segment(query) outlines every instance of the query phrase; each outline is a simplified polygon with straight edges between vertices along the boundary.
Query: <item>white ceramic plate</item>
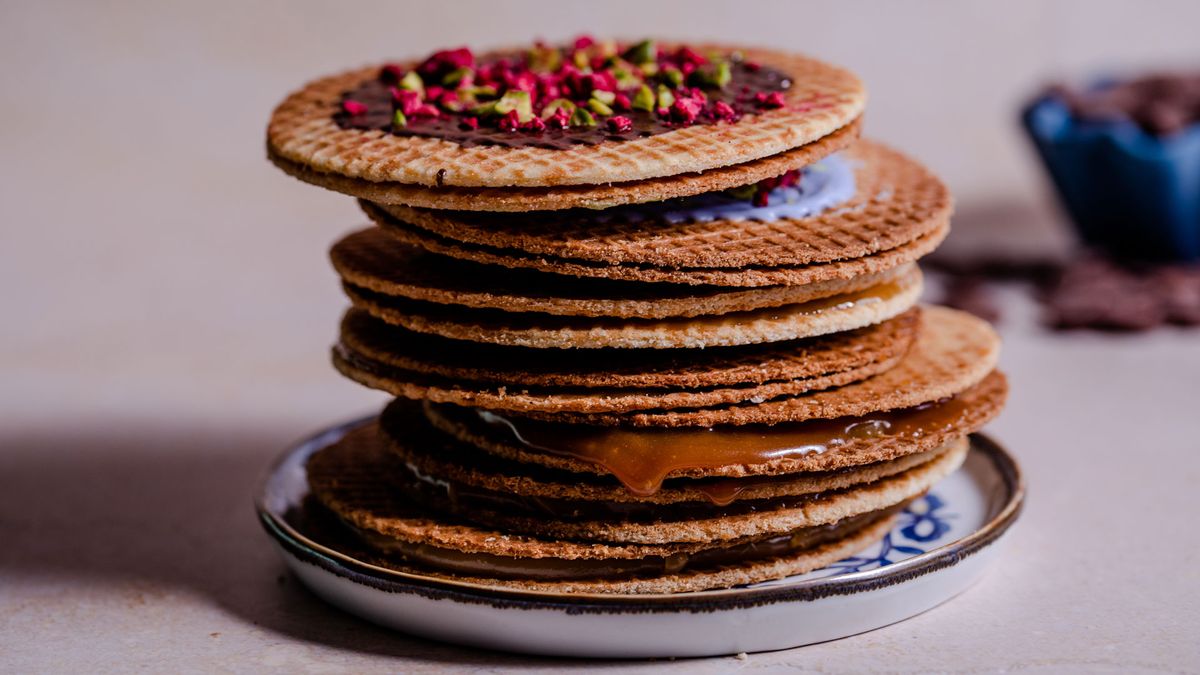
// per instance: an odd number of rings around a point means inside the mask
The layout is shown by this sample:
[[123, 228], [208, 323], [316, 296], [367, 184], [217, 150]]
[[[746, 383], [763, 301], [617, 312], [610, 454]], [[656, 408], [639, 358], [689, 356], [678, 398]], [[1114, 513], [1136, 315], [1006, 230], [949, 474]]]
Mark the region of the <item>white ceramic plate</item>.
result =
[[709, 656], [781, 649], [844, 637], [878, 628], [917, 615], [959, 594], [979, 578], [998, 550], [997, 542], [1018, 516], [1023, 501], [1023, 482], [1016, 461], [990, 439], [976, 434], [964, 466], [906, 509], [893, 531], [878, 543], [852, 557], [808, 574], [727, 590], [657, 595], [592, 595], [525, 592], [442, 580], [390, 570], [358, 560], [317, 540], [324, 536], [304, 523], [302, 504], [308, 492], [304, 467], [307, 457], [370, 418], [326, 430], [290, 449], [269, 472], [256, 499], [259, 516], [294, 574], [322, 599], [361, 617], [411, 634], [479, 647], [549, 655], [620, 658]]

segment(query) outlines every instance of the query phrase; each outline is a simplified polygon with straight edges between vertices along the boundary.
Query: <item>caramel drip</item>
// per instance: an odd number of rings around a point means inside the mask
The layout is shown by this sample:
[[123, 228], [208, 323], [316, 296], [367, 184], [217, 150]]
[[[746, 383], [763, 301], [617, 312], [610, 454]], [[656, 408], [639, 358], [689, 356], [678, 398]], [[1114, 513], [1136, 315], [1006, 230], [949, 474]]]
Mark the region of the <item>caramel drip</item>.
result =
[[[491, 411], [476, 410], [481, 421], [500, 431], [525, 448], [592, 463], [612, 474], [635, 495], [650, 496], [659, 490], [666, 476], [680, 471], [763, 464], [769, 461], [828, 451], [861, 439], [874, 438], [915, 439], [960, 428], [962, 420], [971, 412], [969, 404], [956, 397], [915, 407], [852, 417], [779, 424], [690, 428], [650, 428], [608, 427], [558, 423], [503, 416]], [[746, 487], [729, 484], [737, 481], [717, 481], [701, 488], [714, 504], [727, 505]]]

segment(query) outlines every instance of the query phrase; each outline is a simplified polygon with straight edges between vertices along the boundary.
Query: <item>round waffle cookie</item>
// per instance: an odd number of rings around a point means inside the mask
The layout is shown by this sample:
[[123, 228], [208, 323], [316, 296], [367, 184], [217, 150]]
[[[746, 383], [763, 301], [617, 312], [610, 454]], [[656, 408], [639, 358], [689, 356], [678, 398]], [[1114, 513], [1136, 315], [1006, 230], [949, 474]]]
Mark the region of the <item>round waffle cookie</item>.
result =
[[898, 279], [911, 271], [904, 266], [845, 279], [830, 279], [810, 284], [743, 289], [666, 284], [653, 284], [564, 276], [529, 270], [509, 270], [435, 254], [401, 242], [374, 227], [351, 233], [334, 245], [329, 257], [345, 284], [387, 296], [434, 303], [517, 312], [537, 312], [555, 315], [632, 318], [669, 318], [714, 315], [794, 304], [862, 290]]
[[[983, 381], [946, 399], [922, 405], [830, 419], [763, 425], [674, 429], [589, 426], [557, 422], [544, 422], [514, 415], [500, 415], [452, 406], [426, 405], [425, 414], [431, 425], [468, 446], [478, 448], [503, 460], [560, 471], [615, 477], [629, 490], [644, 498], [657, 494], [674, 479], [737, 478], [839, 470], [929, 452], [976, 431], [1000, 413], [1007, 395], [1007, 381], [1002, 374], [994, 370]], [[409, 433], [416, 429], [418, 442], [426, 438], [411, 420], [411, 401], [397, 400], [380, 416], [384, 436], [399, 449], [411, 442]], [[720, 441], [719, 453], [705, 449]]]
[[825, 137], [791, 150], [749, 162], [693, 173], [635, 181], [551, 187], [458, 187], [446, 186], [431, 188], [419, 185], [384, 181], [377, 182], [317, 171], [303, 164], [290, 161], [268, 150], [269, 158], [286, 173], [303, 181], [379, 204], [399, 204], [424, 208], [464, 211], [519, 212], [571, 209], [605, 209], [621, 205], [660, 201], [741, 187], [779, 176], [788, 171], [804, 167], [851, 145], [861, 133], [861, 120], [857, 119]]
[[[436, 138], [340, 127], [333, 118], [340, 109], [343, 94], [379, 76], [382, 67], [369, 67], [314, 81], [285, 99], [274, 111], [266, 133], [270, 155], [321, 172], [374, 182], [392, 182], [430, 186], [488, 187], [590, 185], [641, 180], [704, 171], [775, 155], [813, 142], [856, 120], [865, 106], [865, 92], [860, 81], [850, 72], [807, 57], [766, 50], [697, 45], [696, 52], [741, 53], [747, 61], [778, 70], [790, 78], [791, 86], [782, 92], [781, 108], [745, 115], [734, 123], [696, 124], [645, 137], [558, 148], [469, 145]], [[414, 69], [420, 64], [411, 62], [400, 70]]]
[[857, 276], [879, 273], [914, 261], [934, 250], [949, 232], [949, 222], [943, 222], [934, 230], [898, 247], [861, 257], [799, 266], [750, 266], [727, 268], [686, 268], [633, 264], [614, 264], [566, 259], [525, 253], [514, 249], [503, 249], [467, 244], [435, 235], [391, 217], [374, 205], [363, 204], [364, 209], [385, 231], [402, 242], [450, 257], [514, 269], [528, 269], [565, 275], [605, 279], [660, 283], [741, 287], [756, 287], [780, 285], [805, 285], [836, 279], [850, 279]]
[[426, 575], [535, 590], [611, 593], [658, 593], [708, 589], [767, 580], [810, 571], [852, 553], [886, 533], [893, 515], [905, 502], [898, 491], [869, 486], [830, 497], [825, 516], [836, 520], [775, 535], [661, 544], [618, 543], [606, 544], [533, 537], [489, 529], [428, 511], [400, 494], [393, 481], [396, 461], [380, 444], [373, 425], [356, 430], [339, 442], [312, 456], [307, 466], [310, 487], [316, 500], [354, 530], [381, 556], [373, 562]]
[[[333, 351], [334, 364], [341, 373], [361, 384], [407, 398], [500, 410], [589, 413], [700, 407], [766, 400], [855, 382], [894, 367], [912, 342], [917, 318], [915, 309], [895, 319], [854, 332], [833, 334], [808, 340], [771, 344], [769, 349], [728, 349], [669, 355], [671, 363], [636, 352], [623, 359], [624, 350], [610, 350], [586, 371], [553, 372], [554, 361], [561, 369], [580, 362], [579, 356], [518, 348], [495, 347], [426, 337], [378, 321], [355, 309], [343, 320], [340, 343]], [[688, 388], [673, 388], [667, 383], [683, 383], [685, 374], [692, 377]], [[597, 385], [594, 376], [601, 382], [623, 382], [624, 387]], [[511, 369], [497, 373], [494, 364], [507, 364]], [[706, 371], [713, 379], [695, 379], [697, 374]], [[477, 367], [480, 359], [488, 359], [488, 367]]]
[[[667, 268], [715, 268], [796, 266], [859, 258], [899, 247], [941, 229], [948, 224], [953, 203], [945, 185], [921, 165], [898, 152], [875, 142], [861, 141], [842, 155], [855, 169], [855, 194], [850, 200], [809, 217], [768, 221], [726, 220], [666, 222], [650, 220], [638, 209], [618, 209], [595, 213], [575, 211], [510, 214], [458, 212], [383, 205], [364, 207], [372, 218], [386, 225], [404, 223], [443, 239], [491, 250], [516, 251], [529, 256], [545, 256], [580, 263], [601, 263], [605, 265], [638, 265]], [[677, 208], [686, 212], [686, 199]]]
[[913, 346], [895, 367], [868, 379], [831, 390], [780, 398], [753, 405], [737, 405], [698, 409], [620, 414], [585, 414], [563, 413], [552, 415], [530, 412], [528, 417], [592, 425], [617, 425], [661, 427], [766, 424], [864, 415], [880, 411], [913, 407], [955, 395], [977, 384], [992, 372], [998, 360], [1000, 339], [988, 323], [967, 313], [938, 306], [922, 307], [921, 327]]
[[589, 349], [700, 348], [784, 341], [855, 329], [893, 318], [915, 305], [923, 285], [919, 269], [912, 265], [892, 280], [859, 291], [835, 295], [796, 304], [709, 316], [662, 319], [622, 319], [581, 317], [471, 309], [396, 298], [347, 285], [343, 286], [353, 305], [386, 322], [414, 331], [453, 339], [520, 347]]
[[589, 352], [586, 360], [570, 350], [547, 350], [501, 346], [453, 340], [413, 332], [378, 321], [362, 310], [350, 309], [341, 324], [340, 343], [344, 349], [386, 367], [460, 381], [514, 386], [580, 389], [699, 389], [705, 387], [751, 385], [775, 381], [810, 378], [867, 366], [906, 352], [916, 336], [919, 310], [915, 308], [894, 319], [859, 329], [805, 340], [699, 350], [608, 350]]

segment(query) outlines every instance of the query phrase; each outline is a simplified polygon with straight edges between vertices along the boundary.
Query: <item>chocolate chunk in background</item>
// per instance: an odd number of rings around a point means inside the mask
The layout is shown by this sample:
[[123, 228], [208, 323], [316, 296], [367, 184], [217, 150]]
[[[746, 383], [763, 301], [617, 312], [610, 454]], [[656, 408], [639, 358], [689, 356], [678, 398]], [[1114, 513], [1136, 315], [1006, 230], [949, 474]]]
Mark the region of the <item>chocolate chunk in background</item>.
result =
[[1200, 316], [1200, 268], [1177, 266], [1121, 265], [1100, 256], [1089, 255], [1072, 262], [1064, 268], [1057, 282], [1045, 290], [1043, 298], [1047, 311], [1047, 322], [1058, 328], [1086, 328], [1135, 331], [1146, 330], [1168, 323], [1197, 326]]
[[1003, 318], [993, 291], [997, 283], [1028, 283], [1044, 309], [1043, 320], [1048, 327], [1061, 330], [1084, 329], [1119, 331], [1145, 331], [1164, 325], [1200, 326], [1200, 266], [1119, 263], [1096, 253], [1084, 253], [1065, 261], [1026, 259], [1018, 257], [934, 258], [924, 266], [942, 277], [943, 294], [939, 302], [969, 312], [994, 323]]
[[1048, 88], [1045, 94], [1062, 99], [1075, 118], [1090, 122], [1107, 122], [1130, 120], [1149, 133], [1159, 136], [1170, 135], [1200, 121], [1200, 73], [1153, 73], [1093, 90], [1086, 90], [1058, 84]]
[[1002, 317], [994, 295], [994, 290], [985, 277], [978, 275], [948, 276], [944, 282], [944, 293], [939, 303], [950, 307], [968, 312], [991, 323], [997, 323]]
[[1165, 304], [1168, 320], [1179, 325], [1192, 326], [1200, 325], [1200, 267], [1170, 267], [1159, 271], [1156, 276], [1156, 282], [1161, 290], [1161, 295]]

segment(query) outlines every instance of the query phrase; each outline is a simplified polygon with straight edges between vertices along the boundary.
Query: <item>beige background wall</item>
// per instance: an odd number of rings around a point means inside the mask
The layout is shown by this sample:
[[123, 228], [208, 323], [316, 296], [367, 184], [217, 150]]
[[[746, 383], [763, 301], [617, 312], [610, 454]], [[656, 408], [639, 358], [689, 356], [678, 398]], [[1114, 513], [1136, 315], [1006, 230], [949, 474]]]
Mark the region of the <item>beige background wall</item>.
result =
[[[412, 56], [453, 44], [494, 45], [536, 37], [563, 38], [582, 32], [711, 38], [805, 50], [860, 71], [871, 89], [867, 131], [921, 157], [944, 175], [961, 199], [962, 226], [997, 204], [1023, 209], [1045, 196], [1015, 119], [1018, 103], [1048, 77], [1151, 64], [1200, 62], [1200, 3], [1183, 1], [822, 2], [560, 2], [509, 0], [450, 2], [267, 2], [3, 2], [0, 14], [0, 290], [5, 316], [0, 335], [0, 370], [14, 395], [0, 416], [51, 420], [67, 406], [76, 417], [156, 416], [184, 408], [203, 420], [318, 414], [327, 419], [378, 399], [332, 375], [323, 359], [342, 302], [323, 254], [335, 234], [361, 220], [352, 202], [285, 178], [263, 160], [263, 126], [271, 108], [285, 92], [320, 73], [386, 57]], [[197, 402], [192, 395], [197, 389], [220, 394]]]

